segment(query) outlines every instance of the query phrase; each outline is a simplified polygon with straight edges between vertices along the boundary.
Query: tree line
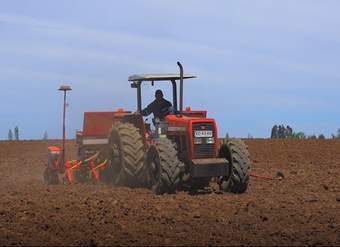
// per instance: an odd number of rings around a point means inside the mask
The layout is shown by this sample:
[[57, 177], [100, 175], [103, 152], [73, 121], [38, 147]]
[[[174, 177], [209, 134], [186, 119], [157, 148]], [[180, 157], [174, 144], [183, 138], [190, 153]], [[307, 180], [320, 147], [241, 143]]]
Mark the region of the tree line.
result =
[[15, 140], [18, 141], [19, 139], [19, 130], [18, 126], [15, 126], [14, 131], [14, 136], [13, 133], [12, 129], [9, 129], [8, 134], [8, 140], [13, 141], [11, 140]]
[[[282, 124], [280, 125], [274, 125], [271, 130], [271, 138], [274, 139], [326, 139], [325, 135], [324, 134], [314, 135], [316, 134], [311, 135], [307, 135], [303, 132], [301, 131], [295, 132], [292, 127], [288, 126], [290, 125], [285, 126]], [[331, 139], [340, 139], [340, 127], [335, 134], [331, 134]]]
[[[13, 129], [9, 129], [8, 134], [8, 140], [10, 141], [14, 141], [12, 140], [18, 141], [20, 139], [19, 136], [19, 127], [17, 126], [16, 125], [13, 131], [11, 130]], [[46, 130], [43, 134], [42, 140], [48, 140], [48, 133]]]

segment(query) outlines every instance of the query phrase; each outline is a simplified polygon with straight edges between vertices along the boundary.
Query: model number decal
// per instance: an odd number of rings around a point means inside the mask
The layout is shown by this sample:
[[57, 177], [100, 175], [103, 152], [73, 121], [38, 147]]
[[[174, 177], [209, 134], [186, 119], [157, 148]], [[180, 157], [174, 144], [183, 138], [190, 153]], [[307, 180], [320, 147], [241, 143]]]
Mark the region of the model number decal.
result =
[[176, 131], [181, 132], [182, 131], [186, 131], [186, 128], [184, 127], [168, 127], [168, 131]]

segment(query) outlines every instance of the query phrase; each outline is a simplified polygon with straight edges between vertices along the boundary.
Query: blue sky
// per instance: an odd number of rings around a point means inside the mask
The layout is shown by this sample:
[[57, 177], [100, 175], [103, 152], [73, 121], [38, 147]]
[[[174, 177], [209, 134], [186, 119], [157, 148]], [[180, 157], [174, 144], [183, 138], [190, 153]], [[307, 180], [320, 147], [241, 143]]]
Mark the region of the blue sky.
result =
[[[73, 138], [76, 129], [81, 129], [83, 111], [113, 110], [119, 107], [135, 111], [136, 100], [135, 91], [130, 88], [126, 77], [136, 73], [150, 73], [177, 72], [176, 60], [182, 61], [186, 72], [197, 75], [197, 79], [186, 81], [184, 103], [194, 109], [207, 109], [209, 116], [217, 120], [222, 137], [227, 132], [233, 136], [244, 137], [250, 134], [255, 137], [268, 137], [271, 126], [277, 123], [290, 124], [295, 130], [313, 134], [323, 133], [328, 136], [340, 127], [339, 93], [340, 89], [340, 1], [332, 0], [247, 0], [224, 1], [136, 0], [113, 1], [61, 0], [56, 1], [34, 0], [27, 1], [11, 0], [0, 0], [0, 83], [1, 87], [0, 122], [0, 139], [7, 138], [8, 129], [18, 125], [23, 139], [41, 139], [45, 129], [51, 138], [61, 136], [62, 95], [56, 89], [65, 82], [71, 85], [73, 89], [69, 96], [68, 121], [68, 137]], [[145, 85], [145, 102], [151, 101], [155, 87]], [[165, 87], [165, 94], [171, 99], [170, 89]]]

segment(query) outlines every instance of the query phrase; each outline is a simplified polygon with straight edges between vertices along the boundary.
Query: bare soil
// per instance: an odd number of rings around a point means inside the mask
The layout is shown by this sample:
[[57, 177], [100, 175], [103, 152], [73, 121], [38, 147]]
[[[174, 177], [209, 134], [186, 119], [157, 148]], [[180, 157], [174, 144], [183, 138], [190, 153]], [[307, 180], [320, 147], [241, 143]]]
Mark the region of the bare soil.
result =
[[[48, 186], [44, 184], [42, 176], [47, 153], [47, 146], [54, 143], [39, 141], [0, 142], [0, 245], [194, 245], [340, 245], [340, 141], [328, 140], [289, 141], [275, 140], [247, 140], [253, 164], [252, 171], [260, 175], [275, 175], [278, 170], [285, 174], [285, 179], [281, 181], [274, 181], [251, 178], [249, 189], [244, 195], [220, 194], [214, 189], [209, 193], [191, 195], [187, 192], [180, 192], [175, 195], [156, 196], [146, 189], [116, 188], [106, 185], [81, 184], [69, 186], [64, 185]], [[67, 144], [69, 158], [75, 157], [75, 143], [71, 141]]]

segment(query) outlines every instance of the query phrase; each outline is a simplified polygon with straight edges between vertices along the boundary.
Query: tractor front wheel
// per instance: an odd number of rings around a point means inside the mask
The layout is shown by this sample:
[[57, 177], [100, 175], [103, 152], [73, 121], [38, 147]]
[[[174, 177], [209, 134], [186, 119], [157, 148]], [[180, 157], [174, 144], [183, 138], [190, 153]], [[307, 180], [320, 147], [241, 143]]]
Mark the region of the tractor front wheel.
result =
[[220, 188], [222, 191], [236, 193], [244, 193], [247, 189], [249, 181], [250, 167], [250, 159], [248, 149], [244, 142], [238, 139], [228, 139], [225, 144], [222, 145], [219, 153], [220, 157], [226, 158], [231, 166], [230, 172], [229, 176], [225, 177], [221, 177], [219, 181]]
[[149, 173], [150, 185], [151, 189], [155, 194], [174, 193], [179, 185], [181, 178], [181, 169], [185, 165], [177, 158], [177, 151], [174, 144], [171, 140], [167, 139], [158, 139], [149, 149], [147, 155], [147, 165]]

